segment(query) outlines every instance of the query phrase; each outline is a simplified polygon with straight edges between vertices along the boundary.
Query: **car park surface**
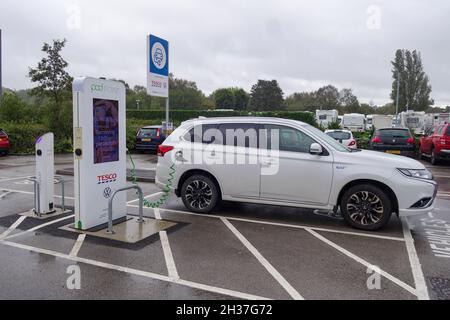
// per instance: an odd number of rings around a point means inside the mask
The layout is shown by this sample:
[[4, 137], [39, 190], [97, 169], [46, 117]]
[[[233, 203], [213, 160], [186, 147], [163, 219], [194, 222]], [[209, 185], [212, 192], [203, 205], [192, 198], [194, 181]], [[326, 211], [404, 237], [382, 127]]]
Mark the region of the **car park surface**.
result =
[[[71, 222], [71, 214], [43, 221], [31, 218], [22, 218], [18, 214], [32, 208], [32, 185], [26, 181], [26, 177], [34, 174], [34, 157], [13, 157], [0, 159], [0, 238], [0, 268], [1, 298], [64, 299], [251, 299], [259, 298], [284, 299], [449, 299], [448, 293], [450, 274], [450, 246], [443, 243], [450, 223], [450, 166], [432, 167], [428, 162], [423, 163], [432, 169], [439, 186], [436, 208], [433, 212], [401, 220], [393, 216], [384, 230], [376, 232], [365, 232], [349, 228], [340, 217], [324, 212], [293, 208], [224, 202], [208, 215], [187, 212], [180, 200], [173, 196], [161, 209], [145, 209], [145, 216], [176, 222], [177, 226], [134, 245], [130, 245], [88, 236], [80, 242], [79, 235], [58, 228]], [[68, 268], [75, 265], [81, 268], [81, 289], [70, 290], [67, 285]], [[380, 289], [369, 289], [367, 285], [375, 267], [381, 268]], [[128, 214], [137, 215], [137, 205], [135, 192], [128, 192]], [[71, 156], [56, 156], [56, 169], [66, 168], [71, 162]], [[153, 183], [141, 183], [146, 196], [160, 192]], [[72, 177], [67, 176], [67, 205], [72, 205]], [[155, 156], [139, 155], [136, 162], [142, 165], [155, 160]], [[438, 231], [442, 239], [430, 234], [432, 230]], [[417, 257], [422, 267], [418, 269], [415, 263]]]

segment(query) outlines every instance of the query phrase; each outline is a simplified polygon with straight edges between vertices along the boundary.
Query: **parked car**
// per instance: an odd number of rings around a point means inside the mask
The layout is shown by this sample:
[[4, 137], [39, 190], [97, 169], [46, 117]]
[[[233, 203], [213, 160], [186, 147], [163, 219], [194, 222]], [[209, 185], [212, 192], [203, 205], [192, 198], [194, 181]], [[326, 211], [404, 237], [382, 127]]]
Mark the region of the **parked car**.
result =
[[413, 136], [408, 128], [381, 128], [375, 130], [371, 139], [369, 143], [369, 148], [375, 151], [379, 151], [397, 155], [407, 156], [411, 157], [415, 157], [415, 150], [416, 150], [414, 137]]
[[[353, 227], [365, 230], [378, 230], [387, 224], [393, 212], [401, 216], [426, 213], [433, 209], [437, 186], [428, 170], [419, 162], [410, 158], [366, 150], [350, 150], [316, 128], [303, 122], [285, 119], [256, 117], [195, 119], [185, 122], [169, 136], [159, 148], [156, 175], [156, 186], [173, 191], [190, 211], [203, 214], [210, 213], [221, 200], [294, 207], [340, 211], [346, 222]], [[253, 161], [230, 161], [248, 159]]]
[[9, 153], [10, 149], [10, 143], [9, 138], [5, 131], [2, 129], [0, 129], [0, 154], [2, 155], [6, 155]]
[[136, 136], [135, 143], [135, 149], [139, 151], [152, 151], [156, 152], [160, 144], [166, 139], [166, 135], [164, 134], [162, 126], [148, 126], [141, 128], [138, 132]]
[[326, 130], [325, 133], [333, 138], [338, 141], [345, 146], [351, 149], [357, 149], [357, 145], [356, 141], [353, 136], [352, 132], [348, 130]]
[[442, 159], [450, 159], [450, 124], [445, 124], [433, 128], [425, 135], [420, 139], [420, 146], [419, 148], [421, 156], [429, 158], [431, 163], [435, 166]]

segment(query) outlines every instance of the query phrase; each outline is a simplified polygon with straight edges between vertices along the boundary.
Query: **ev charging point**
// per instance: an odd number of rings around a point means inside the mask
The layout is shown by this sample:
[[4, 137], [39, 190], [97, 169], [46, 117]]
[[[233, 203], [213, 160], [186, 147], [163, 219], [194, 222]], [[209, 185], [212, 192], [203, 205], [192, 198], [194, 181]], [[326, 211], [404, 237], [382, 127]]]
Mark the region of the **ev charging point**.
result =
[[127, 200], [125, 191], [131, 188], [126, 188], [126, 106], [125, 87], [122, 82], [86, 77], [74, 79], [73, 86], [74, 155], [75, 223], [62, 229], [120, 241], [135, 243], [165, 228], [153, 219], [141, 219], [127, 218]]
[[[65, 209], [64, 188], [64, 179], [58, 176], [54, 176], [54, 137], [53, 133], [48, 133], [37, 138], [35, 144], [36, 169], [35, 177], [27, 179], [34, 182], [34, 209], [31, 210], [22, 214], [23, 215], [35, 218], [44, 219], [50, 218], [59, 215], [71, 212]], [[62, 196], [62, 204], [60, 209], [55, 206], [54, 184], [61, 184]]]

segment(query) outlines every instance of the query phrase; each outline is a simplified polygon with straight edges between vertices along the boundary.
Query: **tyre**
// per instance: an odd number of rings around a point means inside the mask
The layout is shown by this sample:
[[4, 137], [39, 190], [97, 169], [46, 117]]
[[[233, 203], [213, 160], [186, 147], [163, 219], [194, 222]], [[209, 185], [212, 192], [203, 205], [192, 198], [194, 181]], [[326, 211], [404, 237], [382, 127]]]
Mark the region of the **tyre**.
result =
[[430, 161], [432, 165], [437, 165], [439, 161], [439, 160], [436, 154], [435, 155], [435, 151], [434, 146], [431, 151], [431, 154]]
[[190, 211], [198, 213], [210, 213], [216, 206], [218, 202], [220, 197], [218, 188], [216, 184], [212, 179], [205, 175], [199, 174], [189, 177], [183, 184], [181, 190], [181, 194], [182, 200], [184, 204]]
[[370, 231], [375, 231], [385, 226], [388, 222], [392, 214], [392, 204], [388, 195], [381, 189], [376, 186], [368, 184], [362, 184], [351, 187], [343, 194], [340, 205], [342, 215], [347, 223], [351, 226], [358, 229]]

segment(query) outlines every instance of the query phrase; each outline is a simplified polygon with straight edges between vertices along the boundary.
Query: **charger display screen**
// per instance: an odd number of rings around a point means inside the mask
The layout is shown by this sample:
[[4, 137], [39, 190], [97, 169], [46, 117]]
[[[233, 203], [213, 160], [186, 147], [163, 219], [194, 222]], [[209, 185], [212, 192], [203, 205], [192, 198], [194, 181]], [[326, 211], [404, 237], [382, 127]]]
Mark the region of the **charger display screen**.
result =
[[94, 156], [94, 164], [98, 164], [119, 161], [119, 114], [118, 106], [119, 104], [117, 100], [99, 99], [93, 98], [93, 132], [94, 142], [93, 146]]

